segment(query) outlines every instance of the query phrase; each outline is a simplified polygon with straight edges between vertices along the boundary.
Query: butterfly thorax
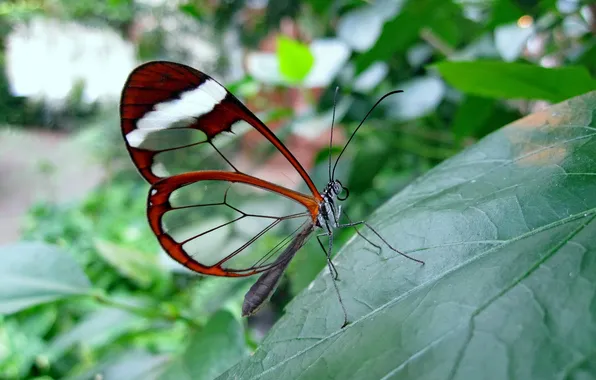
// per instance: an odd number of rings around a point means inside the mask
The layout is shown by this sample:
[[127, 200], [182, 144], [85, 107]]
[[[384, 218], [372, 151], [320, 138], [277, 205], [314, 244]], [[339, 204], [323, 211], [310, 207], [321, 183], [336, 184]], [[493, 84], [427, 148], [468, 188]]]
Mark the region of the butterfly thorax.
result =
[[337, 228], [340, 215], [341, 217], [341, 206], [336, 203], [338, 196], [344, 188], [338, 180], [331, 180], [325, 187], [321, 195], [323, 199], [319, 206], [319, 213], [317, 217], [317, 226], [323, 229], [327, 233], [332, 232], [333, 229]]

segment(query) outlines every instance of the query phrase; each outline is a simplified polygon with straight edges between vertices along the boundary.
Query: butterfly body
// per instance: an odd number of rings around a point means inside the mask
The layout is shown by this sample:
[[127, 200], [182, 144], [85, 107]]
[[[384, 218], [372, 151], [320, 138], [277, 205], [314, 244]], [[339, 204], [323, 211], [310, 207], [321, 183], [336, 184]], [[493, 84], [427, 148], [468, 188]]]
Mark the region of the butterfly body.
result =
[[331, 234], [335, 228], [339, 227], [339, 221], [341, 214], [341, 205], [335, 203], [343, 188], [342, 184], [337, 179], [329, 182], [322, 192], [323, 199], [320, 204], [319, 211], [317, 218], [317, 226], [323, 229], [327, 234]]
[[295, 237], [278, 259], [278, 265], [263, 274], [246, 294], [242, 309], [243, 316], [247, 316], [256, 313], [265, 301], [272, 295], [276, 288], [283, 273], [298, 250], [306, 243], [313, 233], [320, 231], [319, 236], [327, 236], [331, 239], [334, 229], [339, 228], [339, 218], [341, 214], [341, 205], [336, 204], [337, 197], [341, 192], [343, 187], [337, 179], [329, 182], [322, 192], [322, 200], [319, 205], [319, 211], [316, 216], [316, 221], [313, 223], [308, 223]]
[[242, 308], [242, 315], [247, 316], [255, 314], [261, 307], [271, 296], [275, 290], [285, 270], [294, 256], [310, 237], [315, 230], [314, 224], [307, 224], [296, 236], [290, 244], [280, 256], [278, 265], [268, 271], [264, 272], [250, 289], [245, 296]]

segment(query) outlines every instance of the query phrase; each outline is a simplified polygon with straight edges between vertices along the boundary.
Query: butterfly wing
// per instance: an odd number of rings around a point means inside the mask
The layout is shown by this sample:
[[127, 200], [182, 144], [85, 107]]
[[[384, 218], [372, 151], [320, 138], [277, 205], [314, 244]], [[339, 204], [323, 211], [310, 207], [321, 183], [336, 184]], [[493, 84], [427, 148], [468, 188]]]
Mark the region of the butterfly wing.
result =
[[[143, 177], [151, 184], [170, 176], [196, 170], [222, 170], [239, 172], [280, 184], [297, 188], [306, 186], [315, 199], [322, 199], [313, 182], [295, 157], [265, 124], [261, 121], [234, 96], [210, 76], [185, 65], [169, 62], [151, 62], [140, 66], [131, 73], [124, 87], [120, 106], [123, 136], [132, 159]], [[262, 171], [262, 161], [250, 159], [260, 154], [273, 162], [278, 170], [272, 171]], [[245, 137], [238, 140], [234, 134]], [[188, 165], [180, 165], [181, 161]]]
[[[152, 185], [148, 201], [148, 215], [151, 228], [168, 254], [180, 263], [197, 272], [220, 276], [245, 276], [264, 271], [280, 264], [281, 255], [300, 230], [315, 222], [321, 197], [309, 176], [291, 153], [269, 129], [235, 97], [209, 76], [187, 66], [169, 62], [152, 62], [141, 66], [132, 72], [124, 88], [121, 103], [122, 133], [132, 159], [142, 176]], [[275, 162], [280, 163], [282, 176], [260, 171], [258, 163], [251, 162], [249, 157], [264, 150], [273, 154]], [[306, 195], [279, 184], [285, 177], [293, 182], [297, 179], [311, 191]], [[254, 133], [250, 138], [239, 141], [233, 134]]]
[[[148, 202], [148, 215], [151, 228], [168, 254], [182, 264], [195, 271], [206, 274], [221, 276], [246, 276], [267, 270], [278, 263], [277, 259], [301, 228], [313, 223], [312, 214], [318, 206], [312, 198], [299, 193], [244, 174], [219, 171], [197, 171], [170, 177], [152, 185]], [[262, 191], [255, 192], [255, 188]]]

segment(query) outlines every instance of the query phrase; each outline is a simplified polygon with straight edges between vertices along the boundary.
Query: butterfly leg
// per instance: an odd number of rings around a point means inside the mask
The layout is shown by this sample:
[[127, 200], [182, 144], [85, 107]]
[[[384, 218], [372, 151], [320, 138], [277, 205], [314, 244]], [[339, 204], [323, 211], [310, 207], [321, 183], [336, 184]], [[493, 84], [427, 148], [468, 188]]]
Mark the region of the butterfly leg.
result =
[[[316, 236], [319, 244], [325, 253], [327, 258], [327, 262], [331, 277], [341, 308], [344, 315], [344, 322], [341, 327], [343, 328], [349, 324], [347, 313], [346, 309], [337, 284], [338, 278], [338, 274], [337, 270], [331, 260], [331, 256], [333, 240], [333, 233], [323, 233]], [[320, 238], [323, 236], [328, 236], [329, 239], [328, 250], [326, 250]]]
[[[338, 279], [338, 274], [337, 270], [332, 262], [331, 258], [332, 246], [332, 234], [323, 233], [318, 235], [317, 236], [317, 240], [319, 244], [325, 253], [328, 267], [331, 274], [334, 280], [337, 281]], [[328, 236], [329, 240], [329, 249], [327, 250], [320, 239], [323, 236]]]
[[344, 212], [344, 214], [349, 221], [349, 223], [343, 224], [339, 224], [337, 228], [353, 227], [357, 230], [358, 234], [362, 237], [367, 241], [376, 247], [378, 247], [378, 245], [371, 243], [368, 239], [363, 237], [358, 231], [355, 227], [359, 225], [364, 225], [370, 229], [380, 240], [392, 250], [397, 253], [411, 260], [415, 261], [424, 265], [424, 261], [417, 259], [402, 252], [395, 248], [390, 244], [371, 226], [365, 221], [352, 222], [350, 218]]
[[[353, 225], [354, 229], [358, 235], [378, 250], [378, 254], [380, 255], [381, 251], [381, 247], [378, 245], [374, 243], [363, 235], [362, 235], [356, 226], [361, 223], [356, 223], [358, 224]], [[335, 221], [336, 226], [341, 227], [345, 226], [341, 224], [340, 223], [340, 218], [342, 213], [342, 209], [341, 205], [338, 205]], [[346, 215], [347, 219], [351, 222], [350, 218]]]

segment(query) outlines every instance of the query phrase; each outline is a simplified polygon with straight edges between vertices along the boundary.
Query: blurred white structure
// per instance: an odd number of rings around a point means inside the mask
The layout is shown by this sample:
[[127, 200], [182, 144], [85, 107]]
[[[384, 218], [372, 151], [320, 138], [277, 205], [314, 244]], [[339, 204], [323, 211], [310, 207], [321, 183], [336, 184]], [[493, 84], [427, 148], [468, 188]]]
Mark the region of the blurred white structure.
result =
[[52, 107], [61, 108], [65, 103], [74, 87], [79, 84], [83, 86], [82, 101], [89, 104], [98, 101], [117, 101], [126, 78], [135, 65], [135, 53], [133, 45], [119, 36], [115, 31], [107, 28], [95, 28], [72, 22], [63, 22], [49, 19], [39, 18], [30, 22], [17, 25], [7, 38], [6, 71], [12, 94], [42, 100]]

